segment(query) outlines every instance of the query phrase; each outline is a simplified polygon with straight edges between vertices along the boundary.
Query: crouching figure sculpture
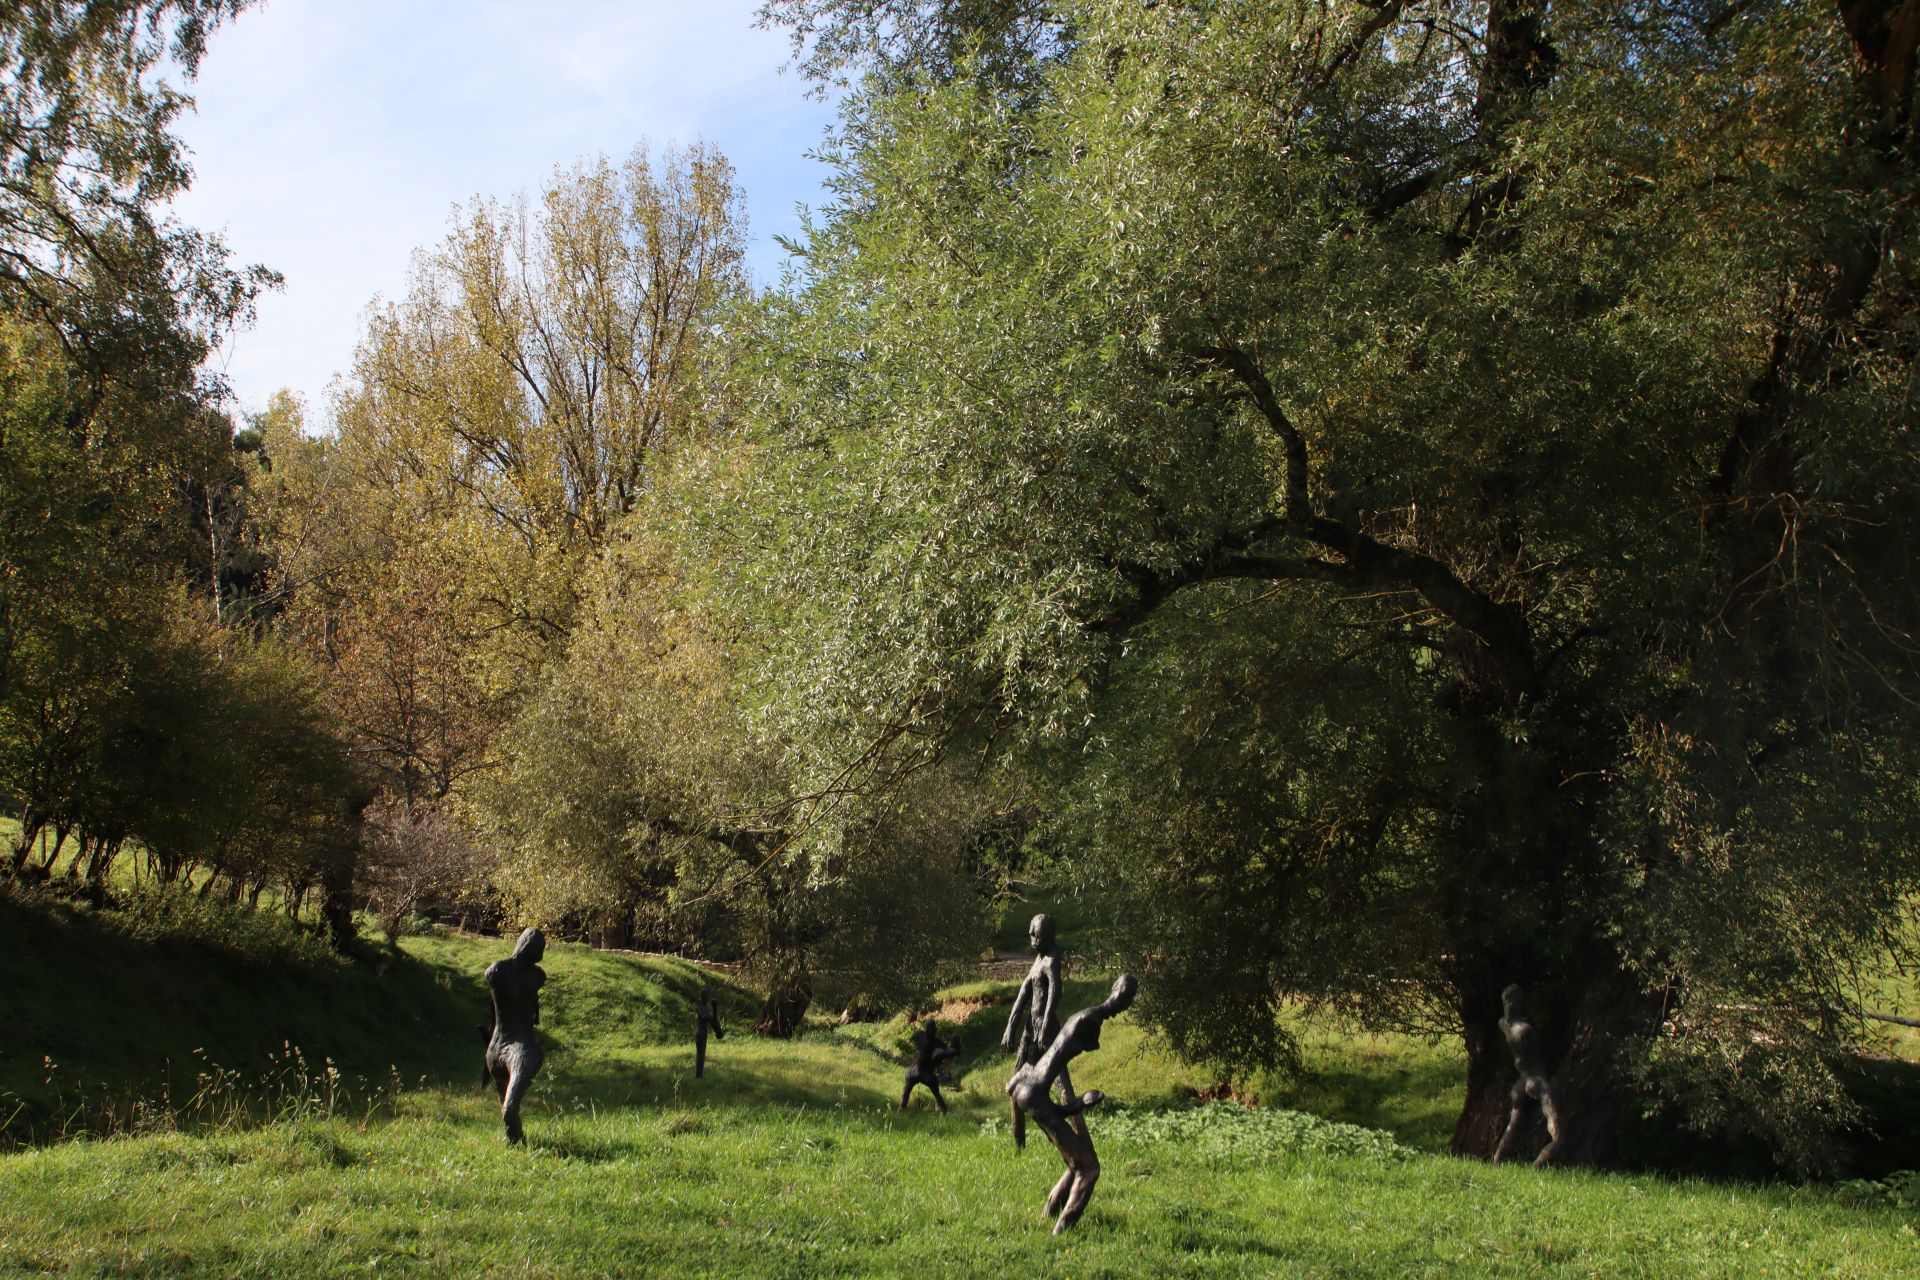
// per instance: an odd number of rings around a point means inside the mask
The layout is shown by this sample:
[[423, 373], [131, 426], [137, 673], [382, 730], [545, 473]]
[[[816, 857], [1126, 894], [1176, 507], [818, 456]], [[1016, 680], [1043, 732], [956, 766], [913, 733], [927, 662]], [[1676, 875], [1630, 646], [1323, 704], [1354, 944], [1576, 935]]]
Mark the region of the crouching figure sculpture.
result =
[[924, 1084], [931, 1093], [937, 1110], [944, 1115], [947, 1109], [940, 1091], [939, 1068], [942, 1063], [957, 1056], [960, 1051], [959, 1040], [944, 1041], [939, 1037], [939, 1023], [929, 1016], [924, 1026], [913, 1032], [911, 1038], [915, 1052], [915, 1063], [907, 1070], [899, 1106], [901, 1110], [905, 1110], [913, 1088], [918, 1084]]
[[1030, 1117], [1051, 1138], [1067, 1168], [1046, 1199], [1047, 1214], [1057, 1216], [1053, 1232], [1056, 1236], [1070, 1227], [1082, 1216], [1099, 1175], [1100, 1164], [1082, 1119], [1077, 1127], [1069, 1121], [1105, 1098], [1098, 1090], [1056, 1101], [1049, 1093], [1056, 1080], [1065, 1078], [1067, 1064], [1075, 1055], [1099, 1048], [1101, 1028], [1107, 1019], [1130, 1007], [1138, 987], [1134, 977], [1123, 973], [1114, 983], [1107, 998], [1099, 1004], [1071, 1015], [1036, 1062], [1018, 1065], [1006, 1088], [1017, 1113]]

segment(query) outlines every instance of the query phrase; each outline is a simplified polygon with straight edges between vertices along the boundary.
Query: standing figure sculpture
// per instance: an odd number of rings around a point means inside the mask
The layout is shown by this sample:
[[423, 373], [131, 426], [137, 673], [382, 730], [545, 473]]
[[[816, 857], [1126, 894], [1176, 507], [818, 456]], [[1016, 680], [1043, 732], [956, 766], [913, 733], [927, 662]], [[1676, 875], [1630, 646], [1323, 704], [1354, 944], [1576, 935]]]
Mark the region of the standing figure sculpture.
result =
[[1051, 1085], [1066, 1079], [1066, 1064], [1073, 1056], [1098, 1048], [1103, 1022], [1130, 1006], [1137, 990], [1135, 977], [1122, 973], [1103, 1002], [1071, 1016], [1037, 1062], [1018, 1066], [1006, 1087], [1017, 1115], [1027, 1113], [1053, 1141], [1067, 1168], [1046, 1199], [1046, 1212], [1057, 1217], [1052, 1233], [1057, 1235], [1073, 1225], [1083, 1214], [1101, 1169], [1081, 1113], [1104, 1099], [1098, 1090], [1056, 1101], [1050, 1094]]
[[939, 1088], [938, 1065], [958, 1055], [960, 1048], [958, 1040], [943, 1042], [938, 1035], [938, 1022], [929, 1017], [924, 1025], [910, 1036], [915, 1049], [916, 1061], [907, 1071], [900, 1101], [900, 1110], [906, 1109], [910, 1094], [916, 1084], [923, 1084], [931, 1091], [938, 1113], [945, 1114], [947, 1110]]
[[1533, 1106], [1537, 1105], [1545, 1121], [1550, 1140], [1533, 1161], [1534, 1167], [1542, 1167], [1550, 1163], [1562, 1136], [1561, 1116], [1556, 1091], [1548, 1074], [1538, 1032], [1525, 1014], [1523, 987], [1513, 983], [1502, 991], [1504, 1013], [1498, 1024], [1508, 1044], [1519, 1078], [1510, 1090], [1510, 1112], [1506, 1128], [1493, 1156], [1493, 1164], [1502, 1162], [1520, 1140], [1527, 1126]]
[[[1031, 919], [1027, 936], [1037, 955], [1020, 987], [1000, 1042], [1003, 1049], [1014, 1053], [1016, 1069], [1037, 1062], [1060, 1030], [1057, 1008], [1063, 982], [1063, 959], [1056, 944], [1054, 920], [1043, 912]], [[1016, 1149], [1024, 1149], [1024, 1115], [1016, 1104], [1012, 1110], [1012, 1131]], [[1064, 1103], [1074, 1097], [1071, 1079], [1063, 1070], [1059, 1078], [1059, 1096]], [[1084, 1133], [1084, 1121], [1074, 1120], [1075, 1127]]]
[[484, 975], [493, 999], [493, 1022], [485, 1057], [487, 1071], [502, 1100], [502, 1116], [508, 1140], [514, 1144], [525, 1141], [520, 1114], [522, 1101], [544, 1060], [534, 1029], [539, 1020], [539, 993], [547, 978], [539, 963], [544, 953], [544, 934], [536, 927], [529, 927], [520, 935], [510, 958], [490, 964]]
[[696, 1077], [703, 1077], [708, 1032], [710, 1028], [715, 1038], [724, 1038], [724, 1032], [717, 1015], [717, 1006], [711, 996], [710, 989], [702, 987], [697, 1001], [695, 1037], [696, 1061]]

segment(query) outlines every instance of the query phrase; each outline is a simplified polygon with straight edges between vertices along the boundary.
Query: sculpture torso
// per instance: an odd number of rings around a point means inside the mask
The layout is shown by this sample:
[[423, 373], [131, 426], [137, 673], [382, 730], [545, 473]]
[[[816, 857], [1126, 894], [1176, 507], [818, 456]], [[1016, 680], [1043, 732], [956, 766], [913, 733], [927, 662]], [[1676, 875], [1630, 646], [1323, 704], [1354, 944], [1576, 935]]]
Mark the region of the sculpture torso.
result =
[[915, 1049], [916, 1060], [915, 1067], [918, 1072], [931, 1073], [934, 1067], [936, 1051], [939, 1047], [939, 1041], [931, 1028], [924, 1027], [912, 1033], [911, 1039]]
[[1513, 1018], [1503, 1017], [1499, 1024], [1517, 1070], [1523, 1081], [1530, 1082], [1547, 1074], [1545, 1059], [1534, 1025], [1523, 1016]]
[[1060, 1029], [1057, 1014], [1057, 1003], [1061, 988], [1061, 957], [1058, 949], [1050, 949], [1037, 955], [1023, 984], [1023, 994], [1028, 1002], [1027, 1015], [1016, 1050], [1017, 1062], [1034, 1062], [1054, 1040]]
[[485, 979], [493, 998], [494, 1020], [491, 1040], [494, 1045], [531, 1044], [534, 1039], [534, 1028], [539, 1019], [539, 992], [547, 977], [539, 964], [526, 961], [517, 952], [513, 957], [493, 963], [485, 972]]

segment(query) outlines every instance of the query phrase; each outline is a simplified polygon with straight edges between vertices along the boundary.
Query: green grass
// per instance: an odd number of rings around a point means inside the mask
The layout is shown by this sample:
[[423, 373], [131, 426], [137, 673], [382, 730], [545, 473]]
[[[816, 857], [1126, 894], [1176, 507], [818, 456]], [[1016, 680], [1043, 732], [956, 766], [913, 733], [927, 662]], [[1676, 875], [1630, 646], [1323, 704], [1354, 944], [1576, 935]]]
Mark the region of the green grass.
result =
[[[1172, 1110], [1206, 1080], [1121, 1018], [1075, 1067], [1076, 1085], [1108, 1092], [1115, 1104], [1091, 1118], [1106, 1170], [1086, 1219], [1064, 1239], [1049, 1236], [1041, 1205], [1060, 1164], [1040, 1134], [1016, 1155], [1006, 1130], [1000, 1031], [1011, 983], [970, 984], [939, 996], [963, 1048], [944, 1118], [921, 1092], [905, 1114], [895, 1109], [905, 1058], [906, 1019], [833, 1028], [822, 1021], [792, 1044], [752, 1036], [753, 994], [684, 961], [549, 946], [542, 1026], [550, 1056], [527, 1104], [528, 1147], [506, 1146], [493, 1099], [479, 1090], [480, 970], [511, 944], [450, 934], [410, 938], [379, 972], [341, 965], [287, 937], [267, 956], [129, 930], [101, 913], [0, 898], [0, 1025], [63, 1038], [69, 1073], [152, 1080], [168, 1046], [204, 1040], [241, 1068], [292, 1036], [312, 1063], [327, 1057], [375, 1080], [402, 1063], [405, 1088], [338, 1100], [269, 1092], [267, 1114], [223, 1111], [189, 1132], [158, 1110], [118, 1138], [60, 1143], [0, 1156], [0, 1275], [311, 1276], [390, 1274], [441, 1276], [1190, 1275], [1898, 1276], [1920, 1270], [1920, 1215], [1881, 1190], [1722, 1184], [1493, 1167], [1436, 1156], [1458, 1100], [1458, 1064], [1449, 1047], [1309, 1030], [1306, 1075], [1266, 1100], [1372, 1124], [1365, 1132], [1274, 1111]], [[719, 988], [728, 1037], [710, 1043], [707, 1077], [692, 1077], [692, 1000], [703, 981]], [[24, 1074], [20, 1038], [0, 1039], [0, 1090]], [[1091, 1002], [1106, 985], [1093, 978], [1071, 981], [1068, 1003]]]
[[[307, 1276], [370, 1274], [457, 1276], [1254, 1275], [1337, 1276], [1901, 1276], [1920, 1266], [1912, 1213], [1823, 1191], [1719, 1186], [1491, 1167], [1430, 1156], [1392, 1159], [1278, 1151], [1238, 1155], [1094, 1129], [1107, 1169], [1086, 1219], [1064, 1239], [1049, 1237], [1040, 1206], [1058, 1164], [1043, 1143], [1016, 1155], [1005, 1137], [962, 1115], [903, 1114], [870, 1103], [760, 1105], [692, 1096], [683, 1094], [606, 1107], [543, 1080], [529, 1114], [530, 1147], [507, 1149], [488, 1101], [452, 1089], [413, 1097], [401, 1117], [369, 1124], [311, 1121], [195, 1138], [171, 1135], [53, 1147], [0, 1160], [0, 1275]], [[727, 1066], [733, 1076], [756, 1073], [770, 1061], [756, 1053]]]

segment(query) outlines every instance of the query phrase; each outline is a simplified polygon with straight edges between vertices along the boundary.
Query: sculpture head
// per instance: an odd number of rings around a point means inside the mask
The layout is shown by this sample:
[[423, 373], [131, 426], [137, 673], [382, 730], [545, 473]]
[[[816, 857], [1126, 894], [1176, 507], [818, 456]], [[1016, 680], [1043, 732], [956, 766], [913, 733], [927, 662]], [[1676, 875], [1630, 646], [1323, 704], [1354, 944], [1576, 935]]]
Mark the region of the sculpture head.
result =
[[1510, 984], [1500, 993], [1505, 1014], [1508, 1020], [1516, 1019], [1524, 1014], [1524, 989], [1518, 984]]
[[1121, 1012], [1130, 1006], [1138, 990], [1138, 982], [1132, 974], [1123, 973], [1116, 978], [1102, 1007], [1110, 1014]]
[[1030, 921], [1028, 933], [1030, 944], [1036, 952], [1044, 953], [1053, 949], [1055, 942], [1055, 926], [1052, 917], [1045, 913], [1038, 913]]
[[515, 961], [525, 965], [538, 964], [544, 955], [545, 938], [543, 932], [537, 927], [529, 927], [520, 934], [515, 946], [512, 957]]

